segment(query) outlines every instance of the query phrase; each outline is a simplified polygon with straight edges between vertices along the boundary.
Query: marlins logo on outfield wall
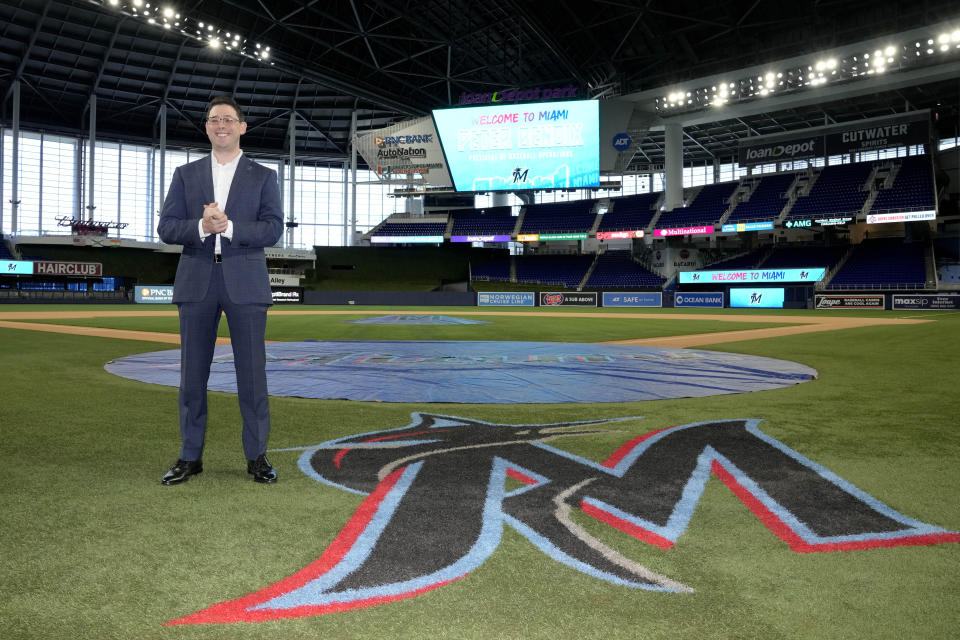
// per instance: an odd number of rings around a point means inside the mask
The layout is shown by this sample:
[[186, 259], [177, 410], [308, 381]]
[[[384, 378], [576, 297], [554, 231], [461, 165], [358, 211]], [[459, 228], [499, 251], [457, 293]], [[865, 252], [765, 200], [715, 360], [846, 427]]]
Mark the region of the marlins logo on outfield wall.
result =
[[711, 474], [717, 476], [771, 531], [797, 553], [827, 552], [959, 542], [960, 534], [905, 516], [759, 430], [759, 420], [736, 419], [687, 424], [657, 430], [627, 441], [600, 463], [554, 447], [550, 442], [566, 436], [603, 433], [619, 419], [532, 425], [497, 424], [450, 416], [416, 412], [406, 427], [341, 438], [305, 448], [299, 463], [301, 470], [318, 482], [367, 497], [319, 559], [270, 587], [167, 623], [192, 624], [263, 621], [342, 612], [414, 597], [468, 576], [498, 549], [505, 527], [511, 527], [550, 558], [586, 575], [623, 587], [680, 594], [694, 591], [680, 576], [665, 576], [627, 557], [589, 533], [572, 516], [577, 510], [662, 550], [671, 549], [685, 531]]

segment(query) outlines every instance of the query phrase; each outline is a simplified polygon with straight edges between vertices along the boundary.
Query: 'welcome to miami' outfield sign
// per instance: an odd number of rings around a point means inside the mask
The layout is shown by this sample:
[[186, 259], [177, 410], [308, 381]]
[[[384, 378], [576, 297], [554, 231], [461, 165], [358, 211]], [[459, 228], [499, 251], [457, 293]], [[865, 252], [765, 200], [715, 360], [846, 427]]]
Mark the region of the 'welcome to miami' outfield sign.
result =
[[792, 269], [733, 270], [709, 271], [687, 271], [679, 273], [679, 283], [684, 284], [693, 284], [727, 282], [733, 283], [784, 282], [816, 282], [822, 279], [825, 273], [825, 268], [796, 268]]

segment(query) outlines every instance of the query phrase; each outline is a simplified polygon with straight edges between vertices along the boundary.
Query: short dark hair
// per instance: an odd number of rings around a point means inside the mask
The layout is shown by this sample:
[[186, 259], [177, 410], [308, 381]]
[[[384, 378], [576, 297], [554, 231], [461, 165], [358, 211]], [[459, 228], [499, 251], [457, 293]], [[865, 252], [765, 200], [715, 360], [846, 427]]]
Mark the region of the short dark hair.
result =
[[207, 109], [207, 115], [215, 106], [224, 104], [229, 106], [235, 110], [239, 121], [244, 121], [244, 115], [237, 101], [232, 96], [215, 96], [210, 102]]

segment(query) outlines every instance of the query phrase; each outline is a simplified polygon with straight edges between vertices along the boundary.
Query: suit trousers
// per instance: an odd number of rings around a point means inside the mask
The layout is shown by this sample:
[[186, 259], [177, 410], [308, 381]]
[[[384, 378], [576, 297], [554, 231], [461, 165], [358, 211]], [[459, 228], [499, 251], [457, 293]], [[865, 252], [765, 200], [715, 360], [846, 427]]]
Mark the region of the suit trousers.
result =
[[257, 304], [234, 304], [230, 300], [225, 287], [221, 262], [213, 265], [208, 290], [204, 299], [198, 302], [183, 302], [178, 305], [181, 341], [181, 359], [179, 397], [179, 410], [182, 445], [180, 458], [189, 461], [201, 460], [207, 425], [207, 388], [221, 314], [226, 315], [230, 331], [237, 385], [239, 406], [242, 418], [242, 443], [245, 457], [252, 461], [265, 452], [270, 426], [270, 416], [265, 366], [265, 349], [264, 340], [268, 305]]

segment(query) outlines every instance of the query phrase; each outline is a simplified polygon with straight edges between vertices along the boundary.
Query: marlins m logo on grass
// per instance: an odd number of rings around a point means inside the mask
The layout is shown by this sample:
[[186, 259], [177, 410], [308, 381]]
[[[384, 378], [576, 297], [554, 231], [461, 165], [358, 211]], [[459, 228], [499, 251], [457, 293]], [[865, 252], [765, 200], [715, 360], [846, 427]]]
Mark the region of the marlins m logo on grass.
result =
[[527, 425], [498, 424], [427, 413], [414, 413], [409, 426], [342, 438], [303, 448], [300, 469], [320, 482], [367, 497], [322, 556], [307, 567], [272, 586], [167, 623], [192, 624], [263, 621], [340, 612], [413, 597], [467, 576], [497, 550], [505, 526], [511, 527], [554, 560], [593, 577], [626, 587], [679, 593], [693, 591], [689, 586], [650, 570], [598, 540], [573, 519], [575, 509], [661, 549], [670, 549], [685, 531], [710, 475], [715, 474], [769, 529], [798, 553], [960, 542], [960, 534], [906, 517], [759, 430], [757, 420], [725, 420], [689, 424], [657, 430], [630, 440], [600, 463], [558, 449], [548, 443], [563, 436], [599, 433], [614, 420]]

